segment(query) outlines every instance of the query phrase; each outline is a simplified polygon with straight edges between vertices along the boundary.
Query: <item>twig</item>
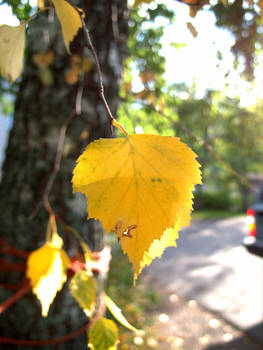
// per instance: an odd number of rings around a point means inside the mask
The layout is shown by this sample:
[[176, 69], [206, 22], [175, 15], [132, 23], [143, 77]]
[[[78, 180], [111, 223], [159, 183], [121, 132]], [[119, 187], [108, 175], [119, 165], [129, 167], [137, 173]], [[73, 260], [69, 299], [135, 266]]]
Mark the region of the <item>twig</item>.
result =
[[99, 94], [102, 101], [104, 105], [110, 122], [111, 131], [113, 134], [113, 131], [112, 124], [115, 119], [112, 114], [109, 106], [104, 95], [104, 88], [103, 84], [102, 73], [97, 53], [94, 47], [90, 36], [89, 31], [81, 13], [78, 8], [74, 6], [75, 9], [78, 13], [80, 17], [83, 26], [85, 39], [93, 55], [95, 62], [97, 70], [98, 76]]
[[77, 255], [81, 256], [82, 255], [77, 245], [76, 244], [75, 240], [73, 238], [72, 234], [70, 233], [71, 229], [58, 214], [56, 214], [50, 205], [48, 199], [44, 202], [44, 206], [47, 211], [49, 214], [54, 216], [62, 225], [64, 229], [67, 236], [71, 242], [72, 246], [74, 247], [77, 254]]
[[62, 159], [64, 143], [67, 129], [68, 125], [75, 116], [77, 112], [73, 111], [72, 111], [70, 115], [64, 124], [61, 129], [59, 138], [57, 148], [56, 156], [54, 164], [54, 168], [52, 172], [43, 195], [43, 202], [48, 201], [48, 197], [52, 187], [57, 174], [60, 168], [61, 160]]
[[81, 105], [82, 101], [83, 92], [84, 88], [84, 75], [82, 71], [82, 74], [80, 76], [80, 85], [79, 85], [76, 97], [76, 103], [75, 107], [76, 113], [78, 116], [81, 115], [82, 109]]
[[48, 197], [54, 183], [57, 174], [60, 168], [61, 160], [62, 159], [64, 143], [67, 129], [68, 125], [75, 116], [77, 112], [73, 111], [70, 114], [70, 115], [66, 121], [62, 126], [60, 131], [60, 135], [58, 141], [57, 147], [56, 156], [54, 163], [54, 167], [52, 172], [49, 178], [41, 201], [39, 202], [29, 218], [29, 220], [33, 220], [35, 218], [39, 211], [42, 204], [43, 203], [48, 202]]
[[52, 6], [49, 6], [45, 7], [41, 9], [40, 9], [29, 17], [25, 22], [27, 24], [36, 16], [42, 12], [46, 11], [52, 8]]
[[100, 304], [98, 312], [96, 316], [88, 323], [81, 328], [71, 333], [59, 338], [43, 340], [28, 340], [9, 338], [4, 337], [0, 337], [0, 344], [9, 344], [25, 346], [36, 346], [55, 345], [59, 343], [61, 343], [69, 341], [79, 336], [87, 331], [91, 326], [94, 323], [104, 314], [106, 309], [106, 305], [103, 297], [101, 294], [100, 299]]
[[[13, 304], [24, 295], [30, 291], [31, 287], [29, 283], [30, 282], [26, 282], [20, 289], [9, 298], [3, 303], [0, 306], [0, 314], [10, 306]], [[1, 344], [1, 339], [0, 342]]]
[[1, 239], [0, 240], [1, 249], [0, 247], [0, 253], [2, 252], [10, 255], [19, 257], [23, 258], [27, 258], [29, 254], [29, 253], [18, 249], [14, 247], [9, 243]]
[[11, 263], [7, 261], [4, 259], [0, 258], [0, 271], [14, 271], [25, 272], [26, 268], [26, 265], [22, 263]]
[[0, 282], [0, 288], [2, 288], [16, 291], [17, 290], [22, 286], [20, 285], [18, 285], [10, 283]]

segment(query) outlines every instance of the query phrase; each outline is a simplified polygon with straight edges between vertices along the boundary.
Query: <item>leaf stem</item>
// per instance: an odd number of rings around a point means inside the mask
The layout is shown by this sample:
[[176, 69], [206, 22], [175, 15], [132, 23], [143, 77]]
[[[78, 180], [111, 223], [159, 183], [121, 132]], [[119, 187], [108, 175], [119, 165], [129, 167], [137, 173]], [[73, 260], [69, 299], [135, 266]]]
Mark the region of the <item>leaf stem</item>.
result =
[[[29, 283], [30, 282], [27, 282], [15, 293], [3, 303], [0, 306], [0, 314], [6, 309], [14, 303], [24, 295], [30, 291], [31, 287]], [[0, 342], [1, 344], [1, 340]]]
[[46, 7], [45, 7], [41, 9], [40, 9], [28, 18], [25, 22], [25, 24], [27, 24], [36, 16], [42, 12], [46, 11], [52, 8], [52, 6], [48, 6]]

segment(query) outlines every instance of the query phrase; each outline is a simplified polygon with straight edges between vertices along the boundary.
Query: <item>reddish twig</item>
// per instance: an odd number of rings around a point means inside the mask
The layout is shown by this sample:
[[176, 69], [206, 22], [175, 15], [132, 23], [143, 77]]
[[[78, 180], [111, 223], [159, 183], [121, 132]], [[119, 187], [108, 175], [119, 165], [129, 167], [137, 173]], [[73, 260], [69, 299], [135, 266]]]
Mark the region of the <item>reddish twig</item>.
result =
[[9, 262], [4, 259], [0, 258], [0, 271], [17, 271], [24, 272], [26, 268], [26, 265], [21, 263], [13, 263]]
[[13, 304], [24, 295], [30, 291], [31, 289], [31, 287], [28, 281], [20, 288], [20, 289], [9, 298], [3, 303], [0, 306], [0, 314], [10, 306]]
[[1, 247], [0, 248], [0, 252], [2, 252], [10, 255], [19, 257], [23, 258], [27, 258], [29, 254], [29, 253], [18, 249], [14, 247], [9, 243], [1, 239], [0, 238], [0, 243]]
[[44, 340], [30, 340], [16, 339], [10, 338], [0, 337], [0, 344], [9, 344], [27, 346], [36, 346], [55, 345], [59, 343], [61, 343], [69, 341], [79, 336], [84, 333], [90, 328], [92, 324], [98, 320], [105, 313], [106, 307], [106, 306], [103, 295], [101, 295], [100, 300], [100, 306], [97, 315], [88, 323], [81, 328], [71, 333], [59, 338]]
[[0, 288], [2, 288], [16, 291], [17, 290], [22, 286], [20, 285], [12, 284], [10, 283], [0, 282]]

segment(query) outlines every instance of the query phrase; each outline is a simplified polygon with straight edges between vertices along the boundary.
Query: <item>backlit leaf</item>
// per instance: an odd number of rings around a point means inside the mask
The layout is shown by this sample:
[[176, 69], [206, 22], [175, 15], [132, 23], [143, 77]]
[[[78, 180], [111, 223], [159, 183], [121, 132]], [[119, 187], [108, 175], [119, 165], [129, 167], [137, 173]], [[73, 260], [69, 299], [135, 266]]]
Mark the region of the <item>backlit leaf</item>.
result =
[[133, 7], [134, 5], [134, 7], [137, 6], [142, 3], [149, 3], [153, 1], [154, 0], [135, 0]]
[[80, 17], [80, 16], [73, 6], [69, 4], [66, 0], [52, 0], [53, 3], [58, 17], [61, 24], [64, 41], [68, 52], [70, 52], [70, 44], [73, 40], [74, 38], [77, 34], [79, 29], [82, 28], [82, 23]]
[[37, 67], [39, 67], [44, 68], [49, 66], [54, 60], [54, 52], [52, 51], [48, 51], [50, 52], [39, 52], [33, 55], [32, 60]]
[[111, 320], [105, 318], [101, 318], [95, 322], [90, 328], [88, 334], [89, 343], [88, 345], [94, 350], [113, 350], [117, 349], [118, 337], [118, 330], [116, 324]]
[[88, 317], [92, 316], [95, 308], [97, 296], [97, 286], [95, 278], [86, 271], [82, 270], [76, 273], [72, 279], [70, 283], [70, 290], [72, 295], [76, 299], [80, 306]]
[[[100, 220], [107, 232], [115, 232], [121, 242], [123, 250], [128, 256], [133, 265], [135, 272], [135, 279], [145, 265], [149, 265], [152, 259], [162, 254], [164, 248], [175, 244], [178, 230], [182, 227], [189, 224], [190, 213], [192, 209], [192, 202], [194, 185], [202, 182], [198, 163], [195, 159], [197, 155], [177, 138], [153, 135], [132, 135], [125, 138], [107, 139], [101, 139], [90, 144], [79, 158], [78, 163], [74, 171], [73, 182], [73, 188], [75, 192], [81, 192], [87, 195], [89, 216]], [[166, 228], [171, 228], [166, 232]]]
[[38, 5], [39, 9], [43, 9], [45, 7], [44, 0], [38, 0]]
[[11, 82], [15, 81], [21, 73], [23, 67], [23, 63], [25, 43], [25, 28], [26, 24], [24, 22], [18, 26], [1, 25], [0, 28], [0, 74]]
[[126, 319], [123, 315], [120, 308], [113, 302], [111, 298], [106, 295], [105, 294], [105, 299], [106, 305], [112, 314], [122, 325], [131, 330], [137, 333], [140, 333], [140, 331], [131, 325]]
[[61, 248], [63, 242], [61, 238], [58, 234], [54, 233], [52, 236], [52, 240], [30, 254], [27, 261], [27, 266], [26, 275], [29, 279], [34, 293], [40, 301], [42, 308], [42, 316], [46, 317], [50, 306], [57, 293], [61, 289], [67, 278], [66, 271], [70, 263], [68, 256]]

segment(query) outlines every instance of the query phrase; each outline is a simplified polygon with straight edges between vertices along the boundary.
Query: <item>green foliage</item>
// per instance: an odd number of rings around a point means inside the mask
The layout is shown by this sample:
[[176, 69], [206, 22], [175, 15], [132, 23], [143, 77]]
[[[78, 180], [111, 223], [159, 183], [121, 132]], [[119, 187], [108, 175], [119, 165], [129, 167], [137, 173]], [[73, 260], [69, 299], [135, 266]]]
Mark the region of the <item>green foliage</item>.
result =
[[70, 290], [72, 295], [76, 300], [85, 313], [88, 317], [92, 316], [95, 308], [97, 296], [97, 287], [96, 280], [86, 271], [82, 270], [77, 272], [71, 280], [70, 285]]
[[260, 25], [260, 15], [256, 4], [250, 3], [250, 5], [246, 7], [245, 3], [239, 0], [235, 0], [226, 7], [222, 2], [218, 2], [212, 9], [216, 17], [216, 25], [222, 28], [225, 28], [231, 31], [235, 39], [235, 43], [231, 49], [236, 58], [236, 67], [241, 57], [245, 60], [244, 69], [246, 75], [249, 79], [253, 79], [254, 69], [254, 65], [256, 50], [256, 45], [258, 44], [262, 45]]
[[89, 347], [90, 347], [94, 350], [112, 350], [117, 349], [116, 344], [117, 346], [118, 338], [118, 330], [114, 322], [113, 321], [102, 317], [91, 325], [91, 326], [88, 333], [89, 343]]
[[24, 21], [27, 20], [33, 8], [32, 7], [29, 0], [24, 1], [18, 0], [4, 0], [0, 3], [10, 5], [12, 8], [13, 14], [17, 16], [17, 17], [20, 21]]

